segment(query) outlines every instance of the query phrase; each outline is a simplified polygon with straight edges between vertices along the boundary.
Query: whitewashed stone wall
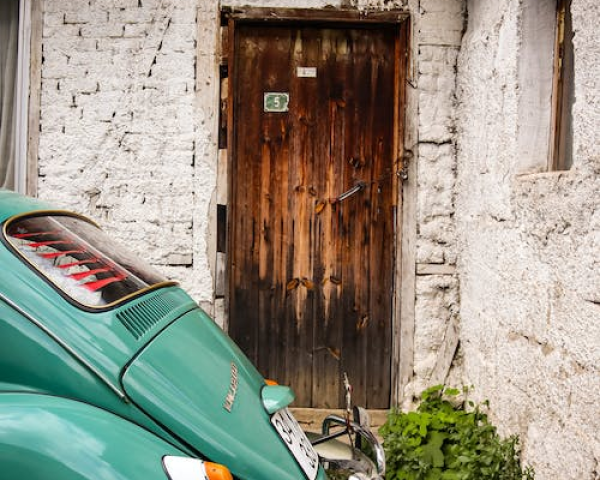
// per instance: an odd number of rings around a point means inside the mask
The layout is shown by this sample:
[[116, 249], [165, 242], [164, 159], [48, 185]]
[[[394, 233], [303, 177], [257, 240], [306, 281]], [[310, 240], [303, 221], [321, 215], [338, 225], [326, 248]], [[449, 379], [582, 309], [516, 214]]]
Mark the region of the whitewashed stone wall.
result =
[[[600, 21], [600, 7], [595, 0], [576, 0], [572, 2], [575, 56], [574, 155], [572, 170], [563, 172], [531, 173], [546, 170], [546, 155], [524, 150], [523, 131], [531, 132], [531, 140], [540, 144], [539, 132], [532, 131], [531, 110], [521, 108], [524, 102], [531, 102], [536, 83], [522, 80], [547, 77], [547, 68], [540, 59], [548, 57], [543, 49], [524, 66], [523, 57], [531, 54], [531, 38], [549, 35], [543, 29], [533, 34], [526, 30], [531, 2], [515, 0], [470, 0], [468, 4], [469, 25], [459, 54], [457, 223], [461, 304], [461, 343], [464, 359], [464, 380], [476, 386], [475, 397], [491, 399], [491, 413], [503, 434], [519, 433], [524, 446], [525, 461], [535, 466], [538, 480], [594, 480], [600, 478], [600, 421], [598, 397], [600, 386], [600, 155], [598, 135], [600, 103], [597, 25]], [[540, 130], [547, 129], [547, 109], [537, 108], [535, 112]], [[549, 102], [548, 90], [539, 103]], [[546, 2], [551, 9], [555, 2]]]
[[[197, 16], [202, 14], [194, 0], [44, 0], [43, 5], [43, 48], [40, 143], [39, 150], [39, 195], [96, 218], [114, 236], [155, 265], [169, 277], [179, 280], [200, 302], [212, 301], [212, 282], [207, 259], [207, 234], [209, 201], [215, 185], [216, 162], [214, 156], [214, 101], [200, 102], [214, 81], [210, 77], [211, 67], [200, 72], [203, 78], [196, 78], [198, 28]], [[205, 57], [214, 59], [215, 40], [203, 38]]]
[[[416, 264], [414, 354], [414, 377], [404, 391], [405, 405], [409, 405], [412, 398], [431, 385], [446, 380], [447, 367], [439, 368], [439, 353], [444, 343], [452, 340], [447, 336], [458, 319], [459, 293], [455, 269], [457, 257], [455, 219], [456, 143], [456, 64], [466, 20], [466, 3], [462, 0], [422, 0], [414, 5], [413, 10], [418, 13], [414, 18], [415, 84], [418, 116], [416, 138], [414, 179], [409, 177], [408, 182], [416, 182]], [[442, 374], [433, 377], [434, 371]]]

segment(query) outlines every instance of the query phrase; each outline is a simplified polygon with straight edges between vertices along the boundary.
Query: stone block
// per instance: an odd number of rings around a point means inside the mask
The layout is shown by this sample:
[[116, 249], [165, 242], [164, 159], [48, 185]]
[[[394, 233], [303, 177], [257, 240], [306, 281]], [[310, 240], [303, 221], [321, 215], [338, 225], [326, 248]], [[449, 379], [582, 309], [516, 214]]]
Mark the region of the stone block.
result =
[[124, 25], [119, 23], [114, 23], [110, 23], [102, 24], [86, 24], [82, 25], [80, 31], [82, 37], [92, 38], [115, 37], [122, 37], [124, 33]]
[[[59, 29], [61, 32], [63, 28], [71, 29], [78, 28], [78, 27], [72, 25], [53, 28], [45, 28], [44, 33], [43, 48], [44, 52], [53, 49], [61, 50], [68, 55], [74, 51], [81, 52], [96, 52], [97, 48], [97, 43], [96, 39], [88, 38], [84, 38], [78, 35], [77, 36], [71, 35], [64, 36], [60, 34]], [[47, 36], [47, 33], [53, 33], [55, 36]]]
[[[451, 87], [447, 90], [421, 90], [418, 96], [419, 100], [419, 138], [421, 142], [446, 143], [452, 141], [454, 136], [455, 108], [455, 90], [452, 81], [446, 81]], [[431, 87], [431, 79], [444, 72], [447, 67], [442, 68], [433, 61], [421, 64], [419, 68], [424, 70], [429, 73], [425, 78], [427, 86]], [[429, 65], [432, 68], [424, 68]]]
[[433, 13], [439, 13], [451, 15], [464, 15], [466, 8], [465, 2], [462, 0], [420, 0], [419, 7], [419, 12], [421, 15], [425, 15]]
[[125, 24], [124, 29], [124, 37], [147, 37], [152, 30], [152, 24], [148, 23], [137, 23], [133, 24]]
[[435, 74], [439, 75], [450, 74], [454, 74], [457, 63], [457, 60], [459, 49], [458, 47], [438, 46], [434, 45], [419, 45], [418, 66], [418, 70], [420, 74]]
[[92, 9], [88, 8], [86, 9], [80, 10], [72, 12], [65, 12], [64, 17], [64, 24], [106, 24], [109, 20], [107, 12], [103, 10], [97, 9]]
[[448, 68], [447, 70], [441, 73], [424, 73], [419, 75], [418, 86], [419, 84], [419, 90], [427, 92], [438, 92], [441, 94], [446, 94], [449, 92], [454, 92], [456, 87], [456, 77], [453, 68]]
[[[109, 52], [97, 50], [93, 52], [73, 51], [68, 52], [68, 61], [69, 65], [80, 66], [85, 66], [88, 73], [93, 72], [107, 74], [107, 70], [113, 65], [113, 55]], [[98, 69], [90, 70], [91, 64], [98, 67]]]
[[44, 14], [49, 13], [63, 13], [70, 12], [68, 13], [83, 11], [90, 9], [90, 4], [89, 0], [69, 0], [67, 3], [63, 0], [44, 0], [43, 6], [44, 10]]
[[418, 40], [419, 44], [452, 46], [459, 47], [461, 43], [462, 39], [465, 22], [465, 16], [462, 12], [434, 11], [430, 12], [424, 11], [420, 17], [419, 22]]
[[65, 18], [65, 14], [62, 10], [54, 12], [46, 11], [43, 16], [43, 22], [44, 32], [49, 27], [63, 26], [65, 22], [64, 23]]
[[[70, 66], [63, 72], [53, 72], [50, 68], [48, 73], [44, 75], [44, 68], [42, 71], [42, 78], [55, 78], [60, 73], [66, 73], [59, 81], [59, 88], [63, 91], [75, 95], [83, 93], [94, 93], [99, 91], [99, 84], [96, 79], [84, 76], [85, 66]], [[55, 75], [50, 75], [52, 73]]]
[[442, 264], [446, 263], [446, 256], [447, 246], [438, 243], [430, 240], [422, 239], [417, 240], [416, 256], [416, 260], [418, 263], [429, 264]]
[[109, 22], [113, 23], [134, 25], [139, 24], [152, 24], [154, 28], [161, 29], [166, 25], [168, 18], [163, 12], [148, 8], [138, 8], [137, 5], [129, 8], [125, 7], [117, 9], [111, 9], [108, 13]]
[[[152, 41], [144, 38], [118, 36], [114, 37], [102, 37], [97, 39], [97, 50], [102, 51], [111, 52], [116, 55], [130, 55], [129, 62], [140, 63], [140, 59], [137, 58], [141, 54], [145, 55], [149, 54], [144, 50], [154, 51], [156, 47]], [[122, 25], [122, 31], [124, 35], [125, 25]]]
[[416, 280], [415, 329], [414, 358], [416, 376], [422, 378], [427, 378], [431, 373], [437, 361], [437, 354], [444, 339], [448, 323], [457, 316], [459, 304], [458, 297], [458, 281], [456, 275], [430, 275], [426, 276], [418, 276]]
[[61, 38], [68, 38], [70, 37], [76, 40], [80, 38], [80, 25], [76, 24], [63, 24], [57, 25], [47, 25], [43, 27], [43, 36], [56, 39]]
[[[59, 80], [59, 88], [63, 88], [72, 79], [81, 79], [85, 76], [86, 70], [84, 66], [75, 66], [66, 64], [62, 65], [58, 63], [49, 63], [43, 62], [41, 75], [43, 80], [49, 79], [52, 80]], [[88, 84], [83, 86], [84, 89], [89, 88]]]
[[202, 12], [201, 6], [197, 9], [184, 6], [181, 8], [174, 8], [170, 16], [171, 25], [191, 25], [198, 26], [204, 23], [211, 24], [219, 17], [218, 5], [214, 3], [208, 2], [209, 12]]

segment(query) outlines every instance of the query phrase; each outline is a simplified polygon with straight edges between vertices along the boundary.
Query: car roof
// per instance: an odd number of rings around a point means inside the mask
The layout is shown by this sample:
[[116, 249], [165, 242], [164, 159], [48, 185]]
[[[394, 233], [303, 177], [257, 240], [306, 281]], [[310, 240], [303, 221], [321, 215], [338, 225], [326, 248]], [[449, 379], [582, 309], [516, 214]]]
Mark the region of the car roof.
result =
[[29, 197], [4, 189], [0, 188], [0, 223], [14, 216], [37, 211], [50, 210], [55, 209], [49, 204], [40, 200]]

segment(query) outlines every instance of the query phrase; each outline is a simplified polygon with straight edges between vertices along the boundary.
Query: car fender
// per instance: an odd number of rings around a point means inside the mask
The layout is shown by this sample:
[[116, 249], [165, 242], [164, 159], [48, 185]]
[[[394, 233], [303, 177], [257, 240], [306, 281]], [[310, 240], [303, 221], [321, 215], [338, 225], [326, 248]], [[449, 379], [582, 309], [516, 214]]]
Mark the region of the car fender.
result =
[[60, 397], [29, 393], [1, 393], [0, 401], [0, 480], [23, 478], [30, 480], [169, 480], [161, 465], [164, 455], [187, 456], [178, 449], [139, 426], [108, 412], [84, 403]]

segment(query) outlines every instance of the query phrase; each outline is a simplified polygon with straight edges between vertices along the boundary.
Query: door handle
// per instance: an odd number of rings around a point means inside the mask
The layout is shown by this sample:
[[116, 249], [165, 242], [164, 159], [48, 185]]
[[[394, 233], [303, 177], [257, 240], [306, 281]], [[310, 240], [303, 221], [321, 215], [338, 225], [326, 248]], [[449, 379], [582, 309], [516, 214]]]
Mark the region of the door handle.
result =
[[360, 191], [366, 188], [366, 182], [360, 180], [355, 186], [343, 193], [338, 196], [338, 197], [330, 199], [330, 203], [333, 204], [341, 202], [345, 200], [354, 195]]

